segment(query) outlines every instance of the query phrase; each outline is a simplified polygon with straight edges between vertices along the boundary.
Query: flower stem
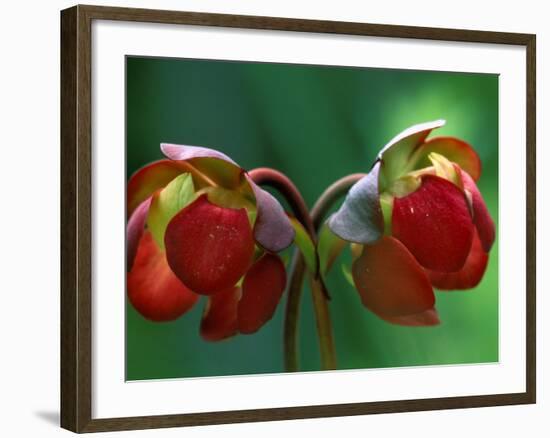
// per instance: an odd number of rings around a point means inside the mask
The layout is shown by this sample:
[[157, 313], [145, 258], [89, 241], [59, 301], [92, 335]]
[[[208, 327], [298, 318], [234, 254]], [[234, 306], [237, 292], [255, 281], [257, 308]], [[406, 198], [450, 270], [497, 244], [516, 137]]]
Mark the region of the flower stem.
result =
[[[314, 278], [310, 275], [310, 284], [316, 317], [320, 348], [322, 369], [327, 370], [336, 369], [336, 353], [334, 344], [333, 333], [327, 302], [328, 294], [321, 278]], [[298, 313], [297, 308], [290, 307], [299, 304], [305, 271], [305, 265], [302, 255], [298, 252], [293, 263], [290, 272], [289, 300], [287, 304], [287, 318], [285, 324], [285, 352], [286, 358], [285, 363], [288, 371], [294, 371], [298, 369], [298, 364], [296, 359], [296, 329]], [[350, 188], [366, 174], [350, 174], [338, 180], [328, 187], [319, 198], [312, 209], [311, 218], [315, 232], [320, 228], [326, 215], [337, 200], [348, 192]]]
[[332, 370], [336, 369], [336, 353], [334, 341], [332, 323], [330, 317], [328, 305], [328, 294], [325, 289], [325, 285], [320, 277], [316, 278], [309, 274], [310, 285], [315, 312], [320, 349], [321, 365], [323, 370]]
[[284, 327], [284, 360], [285, 370], [290, 372], [299, 370], [298, 346], [298, 323], [301, 298], [301, 291], [305, 273], [305, 263], [304, 258], [300, 252], [296, 251], [293, 258], [290, 271], [296, 274], [290, 276], [287, 302], [286, 303]]
[[366, 175], [365, 173], [354, 173], [346, 176], [336, 181], [327, 188], [317, 200], [311, 212], [311, 216], [315, 231], [318, 231], [325, 217], [331, 208], [338, 199], [346, 194], [353, 185]]
[[[280, 192], [285, 198], [297, 218], [307, 230], [312, 240], [316, 243], [316, 233], [334, 202], [346, 193], [352, 185], [366, 174], [355, 174], [349, 175], [337, 181], [327, 188], [315, 204], [310, 215], [305, 202], [299, 191], [289, 178], [274, 169], [264, 168], [258, 168], [249, 172], [249, 175], [256, 184], [271, 186]], [[285, 370], [290, 371], [298, 371], [299, 367], [297, 338], [298, 332], [298, 321], [302, 287], [305, 276], [306, 266], [302, 254], [298, 251], [294, 257], [290, 272], [289, 289], [285, 315], [284, 338]], [[310, 273], [309, 278], [316, 320], [320, 349], [322, 370], [336, 369], [336, 355], [331, 321], [327, 302], [328, 296], [323, 281]]]
[[[295, 273], [290, 277], [285, 315], [284, 332], [284, 354], [285, 370], [290, 371], [299, 371], [298, 336], [298, 323], [302, 288], [306, 266], [302, 253], [296, 252], [292, 263], [291, 272]], [[296, 217], [306, 229], [312, 241], [316, 243], [316, 231], [305, 201], [290, 179], [283, 174], [275, 170], [267, 168], [258, 168], [249, 172], [249, 176], [258, 184], [268, 185], [276, 189], [285, 197]], [[320, 279], [314, 278], [310, 275], [310, 281], [320, 348], [322, 365], [323, 369], [334, 369], [336, 364], [334, 343], [332, 333], [332, 327], [324, 287]]]
[[315, 235], [315, 230], [305, 201], [297, 188], [287, 176], [276, 170], [269, 168], [257, 168], [248, 172], [251, 179], [257, 184], [271, 186], [284, 196], [295, 216], [306, 229], [312, 239]]

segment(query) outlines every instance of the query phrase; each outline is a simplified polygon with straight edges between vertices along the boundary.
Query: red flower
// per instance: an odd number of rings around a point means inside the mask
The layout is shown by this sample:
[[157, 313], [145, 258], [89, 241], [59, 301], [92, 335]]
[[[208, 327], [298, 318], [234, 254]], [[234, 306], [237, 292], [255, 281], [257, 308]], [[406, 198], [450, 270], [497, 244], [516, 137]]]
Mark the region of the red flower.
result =
[[201, 325], [201, 335], [208, 340], [219, 340], [238, 333], [254, 333], [272, 317], [286, 286], [286, 270], [281, 260], [275, 253], [292, 244], [295, 233], [292, 225], [278, 201], [248, 178], [246, 172], [224, 154], [207, 148], [162, 144], [161, 149], [170, 160], [161, 160], [138, 170], [131, 178], [128, 184], [127, 262], [128, 266], [127, 292], [130, 302], [145, 318], [155, 321], [164, 321], [176, 319], [191, 308], [201, 295], [209, 296]]
[[371, 171], [350, 190], [342, 207], [328, 221], [329, 228], [339, 237], [354, 244], [353, 281], [365, 306], [384, 320], [400, 325], [431, 325], [439, 323], [432, 286], [441, 289], [467, 289], [475, 287], [482, 279], [488, 260], [488, 254], [495, 238], [495, 227], [475, 182], [481, 174], [481, 164], [476, 152], [466, 143], [453, 137], [442, 137], [425, 140], [432, 129], [442, 126], [443, 120], [411, 127], [391, 141], [381, 152]]

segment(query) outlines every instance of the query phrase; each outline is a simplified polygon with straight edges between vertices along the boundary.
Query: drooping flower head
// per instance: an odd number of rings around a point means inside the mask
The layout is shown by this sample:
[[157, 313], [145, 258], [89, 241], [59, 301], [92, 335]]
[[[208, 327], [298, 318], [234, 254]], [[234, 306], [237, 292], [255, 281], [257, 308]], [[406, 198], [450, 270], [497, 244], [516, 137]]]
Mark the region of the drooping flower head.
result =
[[288, 247], [294, 240], [295, 232], [290, 220], [276, 199], [253, 182], [245, 171], [227, 156], [217, 151], [203, 147], [162, 144], [161, 149], [168, 159], [157, 161], [138, 170], [128, 182], [127, 265], [128, 269], [127, 290], [130, 302], [146, 318], [156, 321], [172, 320], [180, 316], [191, 308], [201, 294], [209, 297], [201, 324], [201, 335], [208, 340], [219, 340], [237, 333], [253, 333], [272, 317], [286, 285], [286, 271], [283, 263], [276, 253]]
[[[481, 173], [481, 162], [473, 148], [464, 141], [451, 137], [438, 137], [426, 140], [431, 131], [443, 125], [445, 121], [437, 121], [411, 127], [396, 137], [382, 149], [371, 171], [351, 188], [341, 208], [329, 218], [327, 225], [336, 236], [352, 244], [353, 263], [352, 278], [363, 304], [379, 317], [393, 323], [405, 325], [431, 325], [439, 323], [432, 285], [439, 289], [469, 289], [475, 287], [483, 277], [488, 261], [488, 255], [495, 238], [495, 227], [476, 183]], [[336, 243], [335, 248], [343, 245]]]

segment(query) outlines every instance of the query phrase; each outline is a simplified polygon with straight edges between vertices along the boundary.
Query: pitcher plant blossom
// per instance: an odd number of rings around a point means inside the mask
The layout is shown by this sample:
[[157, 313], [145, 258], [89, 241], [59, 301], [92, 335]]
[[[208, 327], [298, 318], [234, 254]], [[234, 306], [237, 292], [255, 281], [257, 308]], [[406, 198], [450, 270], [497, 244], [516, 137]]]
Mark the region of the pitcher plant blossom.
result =
[[200, 334], [205, 340], [216, 341], [241, 333], [254, 333], [272, 317], [280, 300], [286, 285], [286, 270], [283, 262], [277, 253], [291, 245], [295, 238], [295, 226], [276, 199], [252, 180], [248, 173], [223, 153], [205, 147], [162, 144], [161, 149], [167, 159], [154, 162], [138, 170], [129, 180], [127, 191], [127, 295], [134, 308], [147, 319], [154, 321], [167, 321], [176, 319], [191, 309], [202, 295], [207, 300], [200, 327]]
[[426, 326], [439, 324], [439, 319], [435, 306], [434, 287], [441, 290], [461, 290], [474, 288], [482, 280], [488, 261], [488, 255], [495, 238], [495, 226], [476, 183], [481, 174], [481, 162], [476, 152], [468, 143], [453, 137], [438, 137], [427, 139], [431, 131], [443, 125], [445, 121], [436, 121], [411, 127], [397, 136], [382, 149], [370, 171], [351, 187], [340, 209], [328, 219], [319, 244], [322, 257], [323, 272], [327, 270], [346, 243], [350, 243], [352, 256], [351, 277], [363, 305], [379, 317], [390, 323], [411, 326]]

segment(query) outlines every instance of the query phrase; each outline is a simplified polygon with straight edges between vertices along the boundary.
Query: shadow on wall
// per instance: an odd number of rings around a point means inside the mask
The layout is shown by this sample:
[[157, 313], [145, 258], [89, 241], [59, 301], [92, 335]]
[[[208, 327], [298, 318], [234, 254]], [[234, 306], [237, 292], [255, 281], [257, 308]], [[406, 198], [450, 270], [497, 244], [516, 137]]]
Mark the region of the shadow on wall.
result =
[[35, 412], [36, 417], [37, 417], [45, 422], [55, 426], [59, 428], [60, 422], [60, 415], [58, 411], [39, 411]]

